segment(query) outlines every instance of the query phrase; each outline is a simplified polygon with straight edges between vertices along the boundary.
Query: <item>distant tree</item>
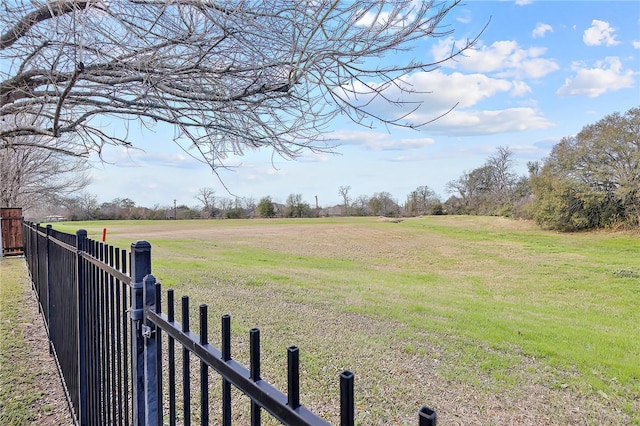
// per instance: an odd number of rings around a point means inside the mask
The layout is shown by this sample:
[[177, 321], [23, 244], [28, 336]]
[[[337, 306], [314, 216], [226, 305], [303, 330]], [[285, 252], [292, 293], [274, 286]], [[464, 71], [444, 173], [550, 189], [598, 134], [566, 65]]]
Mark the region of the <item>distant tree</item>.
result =
[[256, 208], [258, 215], [264, 218], [271, 218], [275, 216], [275, 209], [274, 204], [270, 196], [265, 197], [261, 198]]
[[176, 219], [180, 220], [189, 219], [197, 219], [200, 217], [200, 213], [199, 208], [192, 208], [188, 206], [183, 204], [184, 205], [177, 205], [176, 210]]
[[405, 211], [411, 216], [430, 214], [442, 214], [442, 205], [440, 199], [432, 189], [425, 185], [426, 186], [419, 186], [407, 196], [407, 200], [405, 204]]
[[477, 195], [481, 190], [476, 173], [464, 171], [462, 175], [456, 179], [446, 183], [445, 188], [446, 191], [458, 200], [456, 211], [460, 214], [469, 214], [473, 213], [473, 203]]
[[490, 190], [493, 196], [493, 201], [496, 205], [501, 206], [507, 205], [513, 201], [514, 189], [518, 181], [518, 177], [513, 168], [514, 167], [513, 152], [507, 147], [497, 147], [497, 153], [489, 157], [486, 164], [490, 169], [492, 174]]
[[204, 187], [199, 189], [195, 197], [203, 205], [202, 209], [205, 217], [213, 217], [215, 213], [215, 190], [208, 187]]
[[145, 219], [154, 220], [159, 220], [166, 219], [165, 211], [166, 210], [161, 208], [159, 204], [155, 204], [152, 208], [149, 209], [147, 217], [145, 217]]
[[244, 209], [240, 207], [234, 207], [226, 211], [226, 218], [229, 219], [239, 219], [243, 218], [244, 213]]
[[392, 217], [400, 215], [400, 208], [396, 201], [395, 201], [390, 193], [386, 192], [378, 192], [373, 195], [369, 200], [369, 207], [373, 215], [378, 216], [383, 216]]
[[[58, 204], [63, 208], [62, 212], [66, 212], [62, 215], [65, 216], [70, 220], [94, 220], [103, 219], [100, 217], [98, 201], [96, 196], [92, 194], [83, 191], [78, 194], [61, 199]], [[58, 209], [53, 208], [55, 212]]]
[[296, 217], [300, 218], [305, 217], [310, 217], [311, 211], [310, 205], [302, 200], [302, 194], [290, 194], [287, 199], [286, 204], [285, 217]]
[[564, 138], [554, 146], [549, 157], [532, 181], [533, 192], [536, 198], [535, 218], [543, 227], [568, 231], [609, 226], [620, 224], [632, 227], [640, 226], [640, 107], [629, 109], [625, 114], [615, 113], [607, 116], [595, 123], [584, 127], [577, 135]]
[[103, 203], [99, 206], [98, 213], [99, 218], [108, 220], [119, 219], [139, 219], [143, 213], [136, 210], [136, 206], [134, 201], [128, 198], [116, 198], [111, 201]]
[[228, 208], [225, 213], [225, 217], [228, 219], [239, 219], [247, 217], [247, 213], [243, 205], [242, 199], [236, 196], [233, 201], [233, 205]]
[[367, 216], [371, 214], [371, 211], [369, 206], [370, 198], [365, 195], [360, 195], [354, 199], [351, 206], [351, 214], [358, 216]]
[[351, 190], [351, 186], [345, 185], [347, 186], [340, 186], [338, 190], [339, 195], [342, 197], [343, 203], [343, 215], [346, 215], [345, 216], [349, 214], [349, 205], [350, 201], [349, 192]]
[[126, 219], [131, 220], [136, 220], [149, 219], [152, 214], [151, 210], [145, 207], [139, 206], [129, 209]]
[[382, 208], [381, 201], [375, 196], [371, 198], [370, 197], [368, 206], [371, 211], [373, 215], [381, 215], [382, 213]]
[[249, 217], [254, 217], [256, 213], [256, 205], [255, 199], [251, 196], [244, 199], [244, 207], [246, 211], [246, 216]]
[[527, 167], [529, 174], [531, 178], [538, 176], [540, 174], [543, 164], [541, 161], [530, 161], [528, 162], [527, 163]]
[[533, 195], [533, 190], [530, 176], [521, 176], [518, 180], [514, 188], [514, 197], [513, 206], [511, 210], [511, 217], [519, 219], [533, 219], [533, 211], [535, 199]]
[[[30, 146], [21, 145], [8, 147], [4, 149], [0, 148], [0, 207], [21, 207], [26, 212], [43, 206], [59, 204], [64, 200], [82, 191], [91, 182], [88, 175], [89, 163], [83, 159], [73, 159], [59, 153]], [[18, 138], [23, 139], [29, 140], [29, 138]]]
[[484, 165], [469, 172], [464, 172], [462, 176], [447, 183], [445, 189], [451, 194], [462, 200], [464, 214], [499, 215], [510, 215], [515, 199], [515, 189], [519, 179], [513, 168], [513, 153], [509, 148], [499, 147], [496, 154], [489, 157]]
[[464, 201], [459, 197], [455, 195], [451, 195], [443, 204], [443, 210], [446, 214], [451, 215], [459, 215], [468, 214], [466, 206]]
[[534, 213], [536, 201], [536, 198], [533, 193], [533, 187], [532, 180], [539, 176], [542, 166], [542, 161], [529, 161], [527, 164], [528, 176], [520, 176], [514, 188], [514, 201], [511, 215], [515, 218], [520, 219], [525, 219], [529, 220], [534, 219]]
[[216, 210], [216, 217], [223, 218], [227, 217], [227, 212], [232, 209], [235, 205], [235, 199], [227, 197], [220, 197], [217, 202], [218, 206]]
[[116, 202], [110, 201], [112, 202], [104, 202], [99, 205], [98, 212], [99, 219], [104, 220], [112, 220], [117, 219], [120, 212], [120, 207], [117, 201], [120, 201], [116, 198]]
[[136, 203], [132, 200], [129, 198], [119, 199], [119, 206], [124, 209], [130, 209], [136, 207]]

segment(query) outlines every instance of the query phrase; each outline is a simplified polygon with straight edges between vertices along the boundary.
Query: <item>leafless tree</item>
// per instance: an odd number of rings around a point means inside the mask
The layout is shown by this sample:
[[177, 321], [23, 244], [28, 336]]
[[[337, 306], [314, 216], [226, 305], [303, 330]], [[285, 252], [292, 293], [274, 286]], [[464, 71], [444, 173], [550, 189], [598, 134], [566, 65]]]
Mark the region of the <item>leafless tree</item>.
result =
[[218, 204], [222, 214], [226, 213], [229, 210], [233, 208], [234, 204], [234, 199], [232, 198], [226, 197], [222, 197], [218, 199]]
[[370, 201], [370, 197], [366, 195], [358, 195], [353, 201], [351, 205], [352, 207], [352, 214], [359, 216], [367, 216], [371, 213], [369, 205]]
[[344, 215], [348, 215], [349, 209], [349, 201], [350, 203], [349, 191], [351, 190], [351, 186], [347, 185], [344, 185], [339, 187], [338, 192], [341, 197], [342, 197], [343, 201], [343, 213]]
[[[174, 139], [186, 152], [214, 167], [221, 167], [229, 154], [241, 154], [248, 149], [268, 148], [277, 154], [294, 159], [303, 149], [332, 150], [325, 131], [330, 120], [339, 113], [367, 126], [371, 122], [412, 127], [422, 124], [409, 122], [406, 117], [418, 104], [396, 93], [408, 94], [419, 90], [403, 82], [402, 77], [414, 71], [433, 71], [440, 64], [408, 59], [385, 66], [378, 59], [391, 52], [409, 51], [417, 40], [447, 35], [452, 31], [443, 29], [443, 19], [460, 1], [443, 2], [403, 0], [309, 1], [269, 0], [254, 1], [226, 0], [11, 0], [0, 5], [0, 116], [0, 149], [25, 143], [18, 136], [39, 136], [32, 144], [78, 156], [101, 150], [106, 144], [131, 146], [127, 136], [108, 129], [111, 120], [148, 127], [167, 122], [175, 128]], [[379, 102], [408, 106], [387, 115], [380, 114]], [[473, 46], [474, 39], [450, 52], [449, 60]], [[71, 134], [73, 143], [61, 148], [57, 140]]]
[[470, 173], [464, 170], [463, 175], [454, 180], [447, 182], [445, 186], [446, 191], [450, 194], [453, 194], [460, 197], [467, 205], [469, 201], [475, 195], [476, 187], [475, 182]]
[[493, 186], [492, 190], [496, 198], [502, 202], [512, 201], [513, 191], [516, 185], [518, 177], [513, 168], [514, 166], [513, 152], [507, 147], [497, 147], [497, 153], [489, 157], [486, 164], [491, 167], [493, 178], [492, 180]]
[[255, 199], [252, 195], [248, 197], [244, 198], [244, 208], [249, 212], [254, 212], [257, 204]]
[[513, 152], [507, 147], [499, 147], [496, 154], [489, 157], [484, 165], [469, 172], [464, 172], [462, 176], [446, 184], [446, 189], [450, 194], [454, 194], [462, 199], [465, 209], [465, 213], [480, 214], [503, 214], [514, 202], [519, 179], [513, 168]]
[[199, 189], [197, 194], [196, 194], [195, 198], [202, 203], [203, 207], [203, 212], [209, 217], [213, 217], [214, 213], [215, 205], [215, 189], [204, 187]]
[[0, 149], [0, 207], [21, 207], [27, 211], [41, 206], [46, 203], [53, 203], [64, 198], [75, 195], [90, 183], [87, 172], [89, 165], [84, 158], [71, 158], [59, 152], [43, 149], [36, 146], [31, 146], [31, 141], [35, 137], [23, 136], [14, 139], [24, 142], [16, 146]]
[[61, 203], [64, 210], [62, 210], [63, 216], [67, 216], [68, 219], [77, 220], [90, 220], [99, 218], [99, 207], [97, 196], [84, 191], [67, 198], [64, 198]]

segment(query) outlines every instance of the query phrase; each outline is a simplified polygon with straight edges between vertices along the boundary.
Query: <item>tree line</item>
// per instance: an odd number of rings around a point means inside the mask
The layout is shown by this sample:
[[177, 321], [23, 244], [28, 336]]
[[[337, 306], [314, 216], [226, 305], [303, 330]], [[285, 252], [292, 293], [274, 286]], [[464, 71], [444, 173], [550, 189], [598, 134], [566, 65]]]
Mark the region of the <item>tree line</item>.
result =
[[562, 138], [560, 142], [554, 145], [547, 159], [527, 163], [528, 175], [519, 177], [513, 172], [512, 155], [508, 148], [501, 148], [480, 167], [464, 174], [446, 186], [453, 195], [446, 203], [448, 213], [498, 215], [535, 220], [542, 228], [563, 231], [576, 231], [600, 228], [637, 228], [640, 224], [640, 107], [634, 107], [624, 113], [613, 113], [594, 123], [586, 126], [576, 135]]
[[530, 214], [538, 223], [547, 228], [568, 231], [620, 226], [637, 228], [640, 224], [640, 107], [635, 107], [623, 114], [617, 113], [609, 115], [595, 123], [584, 127], [577, 135], [566, 137], [554, 146], [548, 158], [541, 164], [532, 165], [530, 172], [532, 192], [534, 197], [529, 206]]
[[[133, 200], [126, 198], [98, 204], [96, 196], [76, 191], [87, 185], [86, 168], [63, 168], [65, 163], [58, 154], [48, 152], [44, 159], [17, 149], [0, 151], [2, 158], [0, 200], [4, 206], [24, 202], [24, 206], [33, 211], [41, 208], [40, 215], [59, 214], [70, 220], [141, 219], [182, 219], [213, 218], [224, 219], [289, 217], [294, 218], [329, 216], [383, 216], [392, 217], [430, 215], [492, 215], [534, 220], [543, 228], [564, 231], [575, 231], [598, 228], [637, 228], [640, 222], [640, 108], [636, 107], [624, 113], [613, 113], [593, 124], [587, 125], [577, 135], [564, 137], [552, 149], [547, 159], [527, 163], [527, 175], [518, 175], [515, 170], [514, 153], [507, 147], [500, 147], [480, 166], [445, 184], [448, 197], [445, 201], [427, 185], [420, 185], [400, 201], [387, 192], [354, 196], [350, 185], [339, 186], [337, 193], [342, 202], [336, 205], [322, 207], [305, 202], [302, 194], [292, 192], [283, 203], [277, 203], [268, 195], [260, 199], [220, 196], [211, 188], [201, 188], [194, 198], [199, 203], [194, 206], [181, 205], [145, 207], [137, 206]], [[10, 179], [18, 168], [25, 174], [19, 179]], [[52, 164], [45, 168], [36, 165], [48, 162]], [[34, 175], [26, 172], [35, 169]]]

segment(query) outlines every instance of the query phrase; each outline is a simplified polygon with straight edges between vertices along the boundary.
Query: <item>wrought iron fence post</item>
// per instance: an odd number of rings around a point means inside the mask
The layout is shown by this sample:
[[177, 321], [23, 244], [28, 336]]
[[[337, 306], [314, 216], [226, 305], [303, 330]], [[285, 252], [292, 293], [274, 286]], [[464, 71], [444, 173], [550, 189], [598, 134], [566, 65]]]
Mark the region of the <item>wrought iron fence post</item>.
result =
[[45, 253], [46, 275], [47, 296], [47, 300], [43, 302], [47, 303], [47, 316], [46, 321], [47, 325], [49, 349], [49, 353], [53, 355], [53, 343], [51, 335], [52, 326], [51, 323], [51, 274], [52, 274], [51, 270], [52, 266], [50, 260], [50, 236], [52, 228], [52, 225], [48, 224], [46, 227], [46, 238]]
[[354, 374], [346, 369], [340, 375], [340, 386], [341, 426], [353, 426], [355, 422], [354, 387]]
[[39, 310], [44, 318], [44, 311], [42, 307], [41, 292], [41, 283], [39, 275], [40, 254], [39, 247], [39, 240], [38, 236], [39, 224], [36, 223], [34, 232], [35, 236], [34, 238], [35, 242], [35, 252], [36, 254], [34, 258], [35, 261], [32, 270], [32, 280], [34, 281], [36, 289], [36, 293], [38, 300]]
[[145, 418], [146, 410], [145, 406], [144, 375], [144, 339], [142, 325], [143, 327], [144, 299], [144, 277], [151, 273], [151, 245], [145, 241], [139, 241], [131, 244], [131, 302], [130, 313], [132, 342], [131, 346], [132, 356], [131, 364], [132, 370], [133, 392], [133, 425], [140, 426], [146, 425]]
[[419, 426], [436, 426], [437, 416], [435, 410], [432, 409], [426, 406], [422, 406], [419, 412]]
[[85, 274], [82, 254], [85, 249], [87, 234], [86, 230], [81, 229], [76, 232], [76, 270], [78, 321], [78, 368], [79, 386], [78, 390], [79, 406], [78, 420], [81, 426], [87, 425], [87, 403], [86, 399], [87, 387], [86, 336], [85, 295]]
[[[144, 390], [146, 426], [157, 426], [158, 422], [158, 386], [157, 365], [158, 361], [157, 356], [157, 351], [159, 335], [156, 331], [156, 326], [152, 322], [146, 323], [142, 322], [142, 333], [144, 337]], [[144, 308], [155, 311], [156, 290], [155, 286], [156, 280], [154, 276], [150, 274], [143, 278], [144, 285], [143, 290]]]

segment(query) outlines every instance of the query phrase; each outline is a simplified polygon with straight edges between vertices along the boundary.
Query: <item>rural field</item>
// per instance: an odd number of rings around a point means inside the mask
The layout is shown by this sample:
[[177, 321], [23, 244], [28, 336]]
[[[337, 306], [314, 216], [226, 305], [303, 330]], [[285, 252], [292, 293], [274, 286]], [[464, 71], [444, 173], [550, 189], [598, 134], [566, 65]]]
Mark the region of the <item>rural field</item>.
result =
[[255, 326], [261, 328], [264, 379], [286, 392], [286, 347], [296, 344], [301, 349], [301, 403], [333, 423], [339, 423], [339, 373], [346, 368], [356, 373], [356, 423], [363, 425], [417, 425], [417, 410], [424, 404], [436, 409], [439, 424], [640, 425], [640, 235], [622, 232], [560, 233], [542, 231], [530, 222], [491, 217], [432, 216], [394, 221], [375, 218], [362, 218], [243, 220], [78, 222], [54, 224], [54, 228], [70, 232], [84, 227], [97, 240], [106, 226], [108, 243], [125, 248], [138, 239], [152, 243], [153, 272], [165, 289], [174, 288], [177, 296], [190, 295], [194, 326], [199, 303], [209, 304], [211, 343], [219, 347], [220, 315], [231, 314], [234, 358], [248, 365], [248, 331]]

